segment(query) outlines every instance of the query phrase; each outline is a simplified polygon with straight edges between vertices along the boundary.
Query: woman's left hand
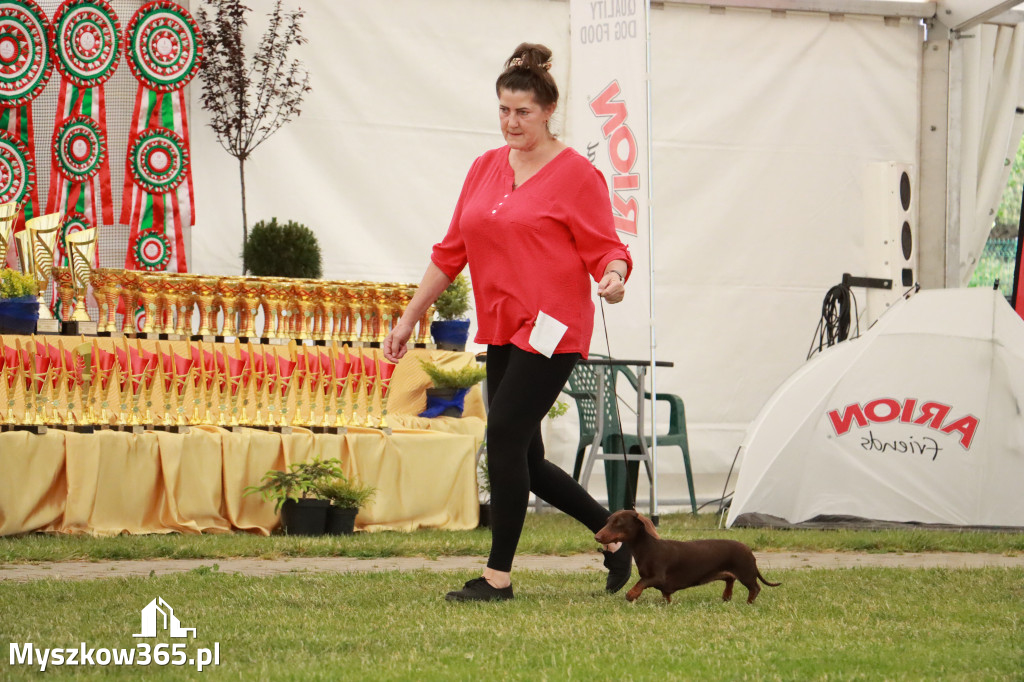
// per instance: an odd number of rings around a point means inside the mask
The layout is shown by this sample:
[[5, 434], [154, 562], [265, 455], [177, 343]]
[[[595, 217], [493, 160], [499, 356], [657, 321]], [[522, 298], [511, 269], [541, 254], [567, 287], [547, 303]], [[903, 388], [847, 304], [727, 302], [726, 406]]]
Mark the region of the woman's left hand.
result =
[[624, 286], [624, 282], [617, 272], [613, 271], [608, 271], [601, 280], [598, 285], [598, 295], [607, 301], [612, 304], [623, 301], [625, 291]]

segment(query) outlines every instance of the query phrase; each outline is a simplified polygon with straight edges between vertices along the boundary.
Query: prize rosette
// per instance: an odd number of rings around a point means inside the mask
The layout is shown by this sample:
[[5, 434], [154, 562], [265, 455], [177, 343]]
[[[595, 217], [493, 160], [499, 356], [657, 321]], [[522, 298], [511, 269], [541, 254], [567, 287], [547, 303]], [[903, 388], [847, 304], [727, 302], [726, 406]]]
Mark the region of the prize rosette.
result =
[[53, 66], [47, 46], [50, 24], [43, 11], [34, 0], [2, 0], [0, 4], [0, 106], [11, 107], [26, 105], [42, 92], [50, 78]]
[[128, 151], [128, 167], [133, 182], [149, 194], [163, 194], [177, 189], [185, 179], [189, 163], [189, 159], [187, 147], [183, 139], [172, 131], [164, 128], [154, 127], [145, 129], [134, 141]]
[[23, 143], [14, 136], [0, 129], [0, 203], [5, 203], [13, 201], [22, 201], [26, 194], [34, 187], [36, 179], [35, 168], [32, 159]]
[[125, 32], [124, 45], [130, 69], [143, 87], [162, 93], [180, 90], [198, 73], [201, 64], [202, 48], [201, 34], [192, 16], [179, 5], [168, 0], [156, 0], [141, 7], [133, 16]]
[[54, 167], [68, 182], [75, 184], [85, 183], [100, 172], [106, 153], [106, 141], [104, 132], [96, 121], [87, 116], [79, 114], [65, 119], [58, 125], [53, 138], [52, 148]]
[[140, 269], [151, 271], [164, 271], [171, 257], [171, 246], [166, 236], [156, 228], [139, 232], [136, 236], [132, 250], [136, 263]]
[[121, 47], [121, 30], [117, 15], [105, 0], [65, 0], [55, 13], [50, 29], [50, 43], [54, 51], [54, 65], [66, 80], [80, 87], [89, 88], [99, 86], [111, 77], [117, 68]]

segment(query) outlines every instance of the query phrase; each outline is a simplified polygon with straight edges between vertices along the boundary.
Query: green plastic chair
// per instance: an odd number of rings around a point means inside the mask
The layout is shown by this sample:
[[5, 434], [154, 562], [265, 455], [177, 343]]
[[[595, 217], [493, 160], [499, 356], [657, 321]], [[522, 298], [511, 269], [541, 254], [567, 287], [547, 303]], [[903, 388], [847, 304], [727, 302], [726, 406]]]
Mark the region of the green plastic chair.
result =
[[[591, 366], [578, 364], [569, 380], [569, 390], [562, 390], [576, 399], [580, 423], [580, 437], [574, 469], [574, 478], [579, 479], [587, 447], [593, 445], [596, 429], [596, 389], [598, 372]], [[677, 394], [657, 393], [655, 399], [669, 404], [669, 427], [666, 433], [657, 435], [657, 447], [679, 447], [682, 454], [692, 513], [697, 512], [685, 417], [684, 401]], [[600, 445], [605, 452], [620, 452], [635, 453], [642, 452], [637, 434], [622, 433], [615, 400], [605, 399], [604, 434]], [[630, 462], [628, 470], [623, 463], [608, 459], [604, 463], [608, 485], [610, 506], [613, 511], [624, 504], [627, 476], [635, 487], [639, 471], [639, 462]], [[622, 365], [611, 366], [612, 371], [605, 373], [605, 396], [615, 396], [618, 376], [623, 375], [634, 391], [640, 390], [638, 379], [629, 367]], [[644, 391], [644, 399], [651, 400], [651, 392]], [[644, 439], [650, 444], [652, 439], [648, 433]], [[591, 355], [596, 358], [607, 357], [596, 354]]]
[[[621, 430], [614, 400], [605, 399], [602, 426], [604, 434], [598, 435], [598, 420], [597, 389], [601, 374], [595, 367], [583, 364], [576, 364], [562, 392], [574, 399], [579, 420], [579, 439], [572, 477], [579, 482], [588, 450], [597, 447], [607, 453], [622, 452], [622, 442], [618, 436]], [[624, 463], [604, 461], [609, 507], [613, 512], [624, 508], [627, 486]], [[613, 372], [604, 372], [604, 396], [614, 396]], [[629, 471], [635, 486], [639, 462], [629, 462]]]

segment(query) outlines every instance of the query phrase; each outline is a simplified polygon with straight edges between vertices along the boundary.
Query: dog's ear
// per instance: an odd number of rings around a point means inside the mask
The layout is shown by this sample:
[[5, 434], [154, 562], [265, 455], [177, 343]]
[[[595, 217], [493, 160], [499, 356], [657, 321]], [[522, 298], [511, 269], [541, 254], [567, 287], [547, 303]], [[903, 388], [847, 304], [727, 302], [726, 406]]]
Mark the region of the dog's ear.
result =
[[636, 512], [636, 517], [643, 525], [646, 532], [655, 539], [661, 539], [652, 521], [638, 512]]

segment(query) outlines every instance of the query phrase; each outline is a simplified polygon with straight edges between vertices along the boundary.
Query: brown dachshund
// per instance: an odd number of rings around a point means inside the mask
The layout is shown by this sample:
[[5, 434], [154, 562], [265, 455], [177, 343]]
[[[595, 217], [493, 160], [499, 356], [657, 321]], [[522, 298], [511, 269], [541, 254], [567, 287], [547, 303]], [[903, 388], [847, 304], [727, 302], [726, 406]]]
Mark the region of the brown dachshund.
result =
[[628, 544], [636, 563], [640, 579], [626, 594], [626, 599], [631, 602], [638, 598], [644, 589], [650, 587], [660, 590], [666, 601], [671, 602], [671, 594], [678, 590], [719, 580], [725, 581], [726, 585], [722, 597], [726, 602], [732, 598], [733, 584], [737, 580], [748, 589], [747, 603], [753, 603], [761, 589], [757, 580], [771, 587], [782, 584], [769, 582], [762, 576], [756, 565], [755, 557], [749, 547], [738, 541], [722, 539], [707, 539], [684, 542], [660, 539], [651, 520], [633, 510], [621, 510], [612, 514], [604, 528], [595, 534], [595, 539], [602, 544], [624, 542]]

